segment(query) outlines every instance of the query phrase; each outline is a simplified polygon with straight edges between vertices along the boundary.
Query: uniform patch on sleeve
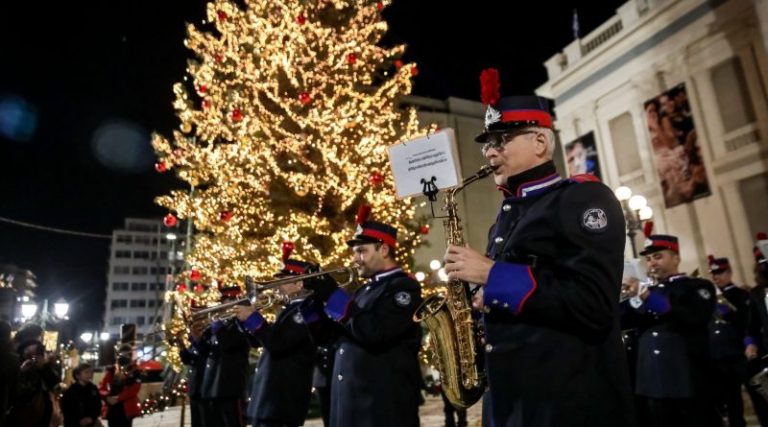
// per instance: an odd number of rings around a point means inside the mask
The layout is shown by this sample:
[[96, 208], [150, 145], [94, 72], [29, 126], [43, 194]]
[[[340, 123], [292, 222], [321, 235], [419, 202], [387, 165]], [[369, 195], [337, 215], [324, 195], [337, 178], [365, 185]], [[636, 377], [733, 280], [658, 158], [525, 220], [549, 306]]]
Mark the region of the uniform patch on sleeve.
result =
[[403, 307], [408, 306], [411, 302], [411, 295], [407, 292], [403, 291], [402, 291], [395, 293], [394, 297], [396, 304]]
[[598, 208], [593, 208], [585, 210], [581, 216], [581, 224], [582, 228], [589, 232], [596, 233], [600, 233], [604, 231], [608, 223], [607, 216], [603, 210]]
[[300, 323], [298, 324], [304, 323], [304, 320], [302, 315], [301, 312], [296, 312], [292, 317], [292, 318], [295, 323]]
[[710, 291], [704, 288], [700, 288], [698, 291], [699, 294], [703, 299], [708, 300], [712, 297], [710, 296], [712, 296]]

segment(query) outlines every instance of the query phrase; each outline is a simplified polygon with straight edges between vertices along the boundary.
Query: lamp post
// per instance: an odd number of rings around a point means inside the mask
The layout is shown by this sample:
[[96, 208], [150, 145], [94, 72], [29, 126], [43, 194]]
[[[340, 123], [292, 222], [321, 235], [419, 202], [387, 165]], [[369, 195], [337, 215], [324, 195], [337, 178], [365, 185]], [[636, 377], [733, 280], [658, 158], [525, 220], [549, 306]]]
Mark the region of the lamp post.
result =
[[621, 203], [626, 223], [627, 236], [631, 244], [633, 258], [637, 258], [637, 251], [635, 238], [637, 231], [642, 229], [643, 221], [649, 220], [653, 215], [653, 211], [651, 207], [647, 205], [647, 199], [643, 196], [638, 194], [634, 195], [629, 187], [621, 186], [614, 191], [617, 198]]
[[[51, 317], [59, 320], [66, 319], [69, 308], [69, 304], [60, 297], [53, 305], [53, 315], [51, 316], [48, 299], [44, 299], [42, 309], [39, 314], [39, 325], [44, 329], [52, 321]], [[32, 319], [37, 314], [38, 310], [37, 302], [29, 301], [23, 303], [21, 307], [22, 315], [24, 319]]]

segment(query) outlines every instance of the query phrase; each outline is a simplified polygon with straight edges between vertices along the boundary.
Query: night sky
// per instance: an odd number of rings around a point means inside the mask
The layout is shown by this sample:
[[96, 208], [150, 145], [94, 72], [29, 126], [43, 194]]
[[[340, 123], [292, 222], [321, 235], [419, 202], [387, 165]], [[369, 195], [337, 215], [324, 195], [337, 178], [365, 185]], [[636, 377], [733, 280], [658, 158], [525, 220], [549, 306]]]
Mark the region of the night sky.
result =
[[[171, 175], [155, 173], [149, 135], [153, 131], [168, 134], [178, 123], [172, 108], [172, 84], [182, 78], [189, 53], [183, 46], [185, 22], [199, 23], [204, 18], [205, 2], [197, 0], [129, 1], [117, 0], [80, 7], [73, 2], [5, 2], [0, 8], [0, 188], [0, 217], [54, 227], [104, 234], [122, 226], [125, 217], [161, 217], [166, 212], [153, 204], [154, 197], [180, 185]], [[479, 72], [490, 66], [500, 69], [503, 94], [529, 94], [547, 79], [543, 62], [573, 40], [573, 9], [577, 8], [582, 36], [612, 16], [622, 1], [531, 2], [474, 0], [446, 8], [446, 0], [397, 0], [383, 13], [391, 28], [384, 43], [407, 43], [405, 61], [416, 61], [420, 72], [415, 81], [414, 94], [442, 99], [451, 96], [479, 100]], [[72, 303], [72, 317], [79, 325], [97, 327], [103, 313], [109, 241], [50, 233], [0, 222], [0, 265], [13, 264], [33, 271], [38, 277], [39, 295], [54, 298], [62, 296]], [[118, 131], [124, 142], [117, 153], [100, 142], [112, 140]]]

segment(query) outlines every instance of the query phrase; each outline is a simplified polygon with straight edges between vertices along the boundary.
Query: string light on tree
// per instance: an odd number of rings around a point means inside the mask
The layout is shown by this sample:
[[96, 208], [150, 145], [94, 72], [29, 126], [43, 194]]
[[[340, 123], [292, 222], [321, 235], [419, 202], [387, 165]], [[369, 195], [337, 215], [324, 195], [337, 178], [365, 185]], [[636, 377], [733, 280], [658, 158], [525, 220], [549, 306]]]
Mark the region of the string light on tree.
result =
[[[328, 266], [347, 265], [349, 254], [345, 242], [355, 230], [354, 215], [361, 203], [373, 204], [374, 219], [395, 225], [399, 228], [398, 260], [407, 265], [421, 236], [420, 227], [424, 222], [415, 218], [415, 205], [395, 198], [394, 183], [380, 172], [388, 169], [386, 146], [426, 134], [418, 125], [415, 109], [402, 110], [396, 100], [411, 92], [412, 79], [419, 69], [401, 61], [405, 46], [384, 47], [378, 42], [388, 29], [380, 12], [390, 1], [374, 3], [331, 0], [315, 3], [290, 0], [254, 0], [244, 3], [226, 0], [215, 0], [207, 5], [207, 21], [215, 26], [215, 31], [189, 24], [185, 45], [191, 50], [187, 79], [173, 85], [174, 107], [181, 123], [189, 123], [191, 131], [152, 136], [159, 159], [173, 158], [173, 173], [196, 189], [193, 194], [179, 189], [157, 199], [158, 203], [180, 218], [192, 221], [196, 237], [184, 261], [221, 282], [243, 284], [245, 276], [266, 277], [279, 268], [280, 260], [274, 255], [284, 240], [295, 242], [297, 257]], [[203, 305], [215, 304], [219, 296], [215, 285], [200, 294], [185, 291], [179, 306], [193, 296]], [[176, 317], [166, 327], [183, 335], [182, 324]], [[237, 221], [230, 221], [233, 206], [237, 212]], [[177, 360], [174, 351], [169, 351], [169, 359]], [[393, 73], [392, 64], [401, 64]]]

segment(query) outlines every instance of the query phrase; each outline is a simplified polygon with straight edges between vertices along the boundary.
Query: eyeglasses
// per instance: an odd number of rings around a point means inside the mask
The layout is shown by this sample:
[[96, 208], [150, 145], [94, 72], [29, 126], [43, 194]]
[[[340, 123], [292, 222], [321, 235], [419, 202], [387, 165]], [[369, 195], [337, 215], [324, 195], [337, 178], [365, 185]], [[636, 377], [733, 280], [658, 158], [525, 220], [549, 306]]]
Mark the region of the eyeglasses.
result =
[[532, 130], [525, 130], [527, 131], [505, 133], [499, 134], [493, 134], [489, 135], [489, 141], [484, 144], [481, 149], [482, 154], [484, 155], [489, 151], [487, 150], [493, 149], [498, 152], [502, 152], [504, 150], [504, 146], [519, 136], [534, 133], [538, 133], [538, 131]]

